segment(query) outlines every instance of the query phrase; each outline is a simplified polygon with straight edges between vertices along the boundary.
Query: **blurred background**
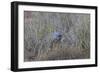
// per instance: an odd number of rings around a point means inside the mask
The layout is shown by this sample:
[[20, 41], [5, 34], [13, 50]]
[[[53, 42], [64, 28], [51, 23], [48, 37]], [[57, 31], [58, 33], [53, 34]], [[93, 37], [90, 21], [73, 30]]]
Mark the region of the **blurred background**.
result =
[[83, 59], [90, 58], [90, 14], [74, 13], [68, 13], [44, 12], [26, 11], [24, 11], [24, 61], [35, 61], [52, 60], [58, 60], [75, 59]]

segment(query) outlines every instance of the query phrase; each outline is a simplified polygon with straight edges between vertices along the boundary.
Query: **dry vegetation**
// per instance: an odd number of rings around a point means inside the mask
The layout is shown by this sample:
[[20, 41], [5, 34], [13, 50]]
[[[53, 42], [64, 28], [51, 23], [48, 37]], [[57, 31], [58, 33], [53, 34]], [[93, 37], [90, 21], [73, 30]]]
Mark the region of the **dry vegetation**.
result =
[[[24, 61], [32, 61], [55, 60], [75, 59], [85, 59], [90, 57], [90, 15], [88, 14], [70, 13], [63, 13], [45, 12], [39, 12], [25, 11], [24, 14]], [[61, 40], [57, 42], [54, 42], [55, 39], [53, 37], [53, 32], [60, 32], [62, 35]]]

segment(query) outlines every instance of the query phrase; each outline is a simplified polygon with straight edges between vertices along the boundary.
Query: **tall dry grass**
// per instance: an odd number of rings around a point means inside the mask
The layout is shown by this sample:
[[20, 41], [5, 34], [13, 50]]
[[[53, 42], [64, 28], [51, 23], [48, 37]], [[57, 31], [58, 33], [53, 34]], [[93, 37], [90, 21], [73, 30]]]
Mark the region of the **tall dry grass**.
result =
[[[58, 60], [79, 59], [83, 59], [90, 58], [90, 16], [89, 14], [69, 13], [64, 13], [46, 12], [41, 12], [29, 11], [25, 11], [24, 14], [24, 61], [35, 61], [54, 60]], [[62, 37], [61, 41], [55, 43], [55, 42], [52, 41], [54, 40], [52, 34], [52, 33], [56, 31], [60, 32], [62, 33]]]

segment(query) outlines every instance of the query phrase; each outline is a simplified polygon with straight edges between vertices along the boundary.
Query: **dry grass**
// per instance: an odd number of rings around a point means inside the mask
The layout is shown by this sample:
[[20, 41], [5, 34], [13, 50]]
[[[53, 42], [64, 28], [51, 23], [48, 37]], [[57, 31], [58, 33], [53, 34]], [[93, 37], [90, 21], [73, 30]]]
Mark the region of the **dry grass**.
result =
[[[89, 14], [67, 13], [59, 13], [43, 12], [39, 12], [25, 11], [24, 14], [24, 61], [33, 61], [56, 60], [60, 60], [79, 59], [83, 59], [90, 58], [90, 16]], [[56, 32], [54, 31], [60, 31], [62, 33], [62, 37], [61, 41], [56, 43], [52, 42], [53, 41], [52, 32]], [[51, 44], [53, 44], [52, 47], [51, 46], [50, 48]]]

